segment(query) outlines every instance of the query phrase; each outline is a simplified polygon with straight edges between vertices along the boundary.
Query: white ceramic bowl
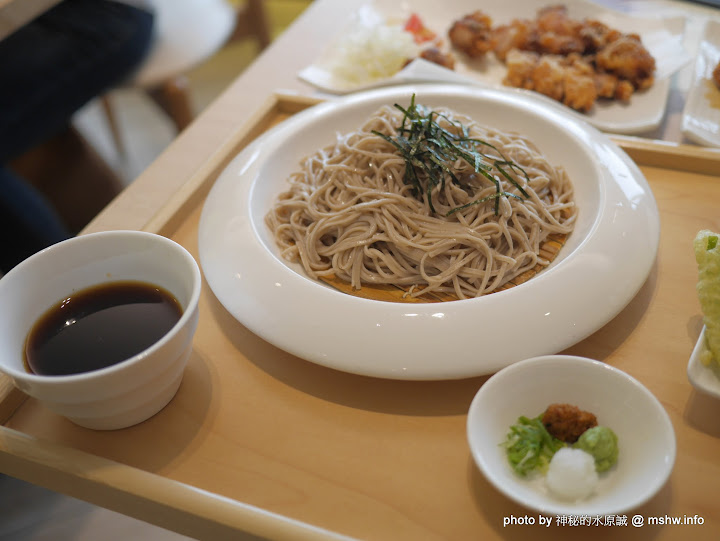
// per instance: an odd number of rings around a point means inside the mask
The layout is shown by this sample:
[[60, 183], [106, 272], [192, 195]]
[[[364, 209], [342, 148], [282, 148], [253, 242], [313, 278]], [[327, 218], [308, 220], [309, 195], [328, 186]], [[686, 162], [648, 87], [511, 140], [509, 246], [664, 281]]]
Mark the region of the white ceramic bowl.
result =
[[[610, 365], [581, 357], [550, 355], [525, 360], [499, 371], [480, 388], [470, 407], [467, 423], [467, 434], [473, 458], [488, 481], [503, 494], [520, 504], [546, 515], [605, 515], [625, 512], [646, 502], [664, 485], [673, 468], [676, 452], [675, 434], [668, 415], [657, 399], [637, 380]], [[619, 455], [617, 464], [602, 474], [595, 494], [582, 501], [573, 503], [557, 499], [548, 492], [542, 476], [530, 481], [519, 476], [511, 469], [503, 445], [509, 428], [521, 416], [534, 417], [540, 414], [552, 403], [568, 403], [595, 414], [599, 424], [611, 428], [619, 438]]]
[[[659, 214], [651, 188], [636, 165], [608, 137], [567, 115], [562, 105], [549, 105], [519, 91], [454, 85], [426, 85], [418, 84], [357, 93], [312, 107], [283, 122], [244, 149], [222, 172], [205, 201], [199, 227], [199, 257], [207, 283], [228, 312], [256, 335], [293, 355], [331, 368], [368, 376], [410, 380], [453, 379], [492, 373], [522, 359], [560, 352], [598, 330], [620, 312], [642, 287], [656, 259], [660, 230]], [[302, 158], [333, 142], [336, 133], [352, 132], [383, 105], [408, 104], [414, 94], [418, 102], [432, 108], [449, 107], [488, 125], [524, 134], [538, 145], [551, 162], [563, 166], [573, 183], [579, 217], [570, 236], [552, 264], [531, 280], [507, 290], [458, 302], [430, 303], [397, 303], [374, 301], [346, 294], [307, 276], [301, 265], [285, 261], [264, 219], [279, 194], [288, 189], [287, 180]], [[465, 343], [468, 336], [483, 347], [457, 347], [448, 356], [448, 344]], [[523, 339], [517, 338], [517, 329], [523, 329]]]
[[[82, 426], [95, 429], [118, 429], [142, 422], [161, 410], [174, 396], [180, 384], [192, 344], [192, 340], [198, 321], [198, 303], [201, 287], [201, 275], [195, 259], [180, 245], [162, 236], [138, 231], [111, 231], [80, 236], [54, 245], [23, 261], [0, 280], [0, 370], [12, 378], [17, 387], [59, 414]], [[120, 363], [95, 371], [63, 376], [43, 376], [29, 373], [24, 367], [24, 348], [27, 334], [41, 315], [71, 293], [95, 285], [123, 280], [142, 281], [163, 287], [178, 300], [183, 310], [181, 318], [167, 334], [147, 349]]]

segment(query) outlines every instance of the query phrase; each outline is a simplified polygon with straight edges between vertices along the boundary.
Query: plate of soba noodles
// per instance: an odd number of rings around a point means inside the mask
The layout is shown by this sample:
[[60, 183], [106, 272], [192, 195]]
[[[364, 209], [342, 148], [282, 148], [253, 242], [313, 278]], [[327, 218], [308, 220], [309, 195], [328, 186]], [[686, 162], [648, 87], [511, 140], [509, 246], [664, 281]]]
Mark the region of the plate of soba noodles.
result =
[[204, 204], [199, 227], [199, 258], [211, 290], [233, 317], [264, 340], [298, 357], [334, 369], [367, 376], [411, 380], [455, 379], [489, 374], [528, 357], [560, 352], [601, 328], [632, 300], [654, 265], [659, 239], [659, 215], [652, 191], [638, 167], [607, 136], [553, 104], [520, 91], [452, 85], [417, 84], [366, 91], [318, 104], [277, 125], [240, 152], [219, 175]]

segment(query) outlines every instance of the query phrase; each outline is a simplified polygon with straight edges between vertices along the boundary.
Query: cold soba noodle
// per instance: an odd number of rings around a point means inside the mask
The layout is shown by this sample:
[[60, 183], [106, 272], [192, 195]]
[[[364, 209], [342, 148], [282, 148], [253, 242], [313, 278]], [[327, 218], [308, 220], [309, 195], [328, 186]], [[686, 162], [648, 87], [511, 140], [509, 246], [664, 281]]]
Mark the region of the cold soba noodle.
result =
[[398, 285], [414, 296], [433, 292], [465, 299], [491, 293], [532, 268], [549, 263], [540, 250], [549, 236], [570, 234], [576, 217], [572, 186], [563, 168], [553, 166], [526, 138], [482, 125], [465, 116], [446, 109], [431, 110], [414, 103], [414, 96], [409, 108], [383, 106], [358, 131], [338, 135], [335, 143], [308, 156], [289, 180], [290, 190], [281, 194], [266, 218], [285, 259], [301, 262], [308, 275], [314, 278], [334, 277], [350, 283], [354, 289], [382, 284]]

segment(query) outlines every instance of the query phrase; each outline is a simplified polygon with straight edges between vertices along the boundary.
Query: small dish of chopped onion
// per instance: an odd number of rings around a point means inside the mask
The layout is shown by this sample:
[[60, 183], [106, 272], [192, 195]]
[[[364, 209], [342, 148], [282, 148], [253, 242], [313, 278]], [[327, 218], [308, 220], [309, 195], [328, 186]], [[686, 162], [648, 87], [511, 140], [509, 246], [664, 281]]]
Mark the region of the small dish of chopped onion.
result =
[[[575, 356], [551, 355], [529, 359], [509, 366], [494, 374], [480, 389], [471, 403], [467, 421], [467, 436], [473, 459], [482, 473], [497, 490], [515, 502], [546, 515], [601, 516], [626, 512], [641, 505], [650, 499], [663, 487], [673, 468], [676, 452], [676, 442], [673, 427], [665, 409], [646, 387], [626, 373], [603, 362]], [[543, 431], [542, 415], [551, 404], [568, 404], [595, 415], [598, 426], [610, 428], [617, 439], [617, 458], [611, 467], [597, 467], [592, 455], [577, 445], [557, 442], [534, 470], [522, 469], [511, 463], [507, 444], [511, 427], [520, 420], [530, 426], [532, 421]]]

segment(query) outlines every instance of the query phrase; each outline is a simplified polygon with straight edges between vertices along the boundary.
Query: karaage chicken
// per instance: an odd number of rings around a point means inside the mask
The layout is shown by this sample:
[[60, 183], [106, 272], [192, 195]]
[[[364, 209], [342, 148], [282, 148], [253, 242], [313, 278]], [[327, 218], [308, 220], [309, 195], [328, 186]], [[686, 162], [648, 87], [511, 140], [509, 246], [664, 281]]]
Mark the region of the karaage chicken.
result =
[[535, 19], [515, 19], [508, 24], [493, 26], [490, 16], [480, 11], [464, 16], [453, 24], [448, 35], [452, 45], [473, 59], [492, 53], [507, 66], [507, 71], [503, 84], [536, 91], [579, 111], [589, 112], [599, 98], [628, 101], [635, 91], [649, 88], [654, 82], [655, 60], [643, 45], [637, 34], [625, 34], [599, 21], [590, 19], [578, 20], [570, 17], [564, 5], [554, 5], [540, 9]]

